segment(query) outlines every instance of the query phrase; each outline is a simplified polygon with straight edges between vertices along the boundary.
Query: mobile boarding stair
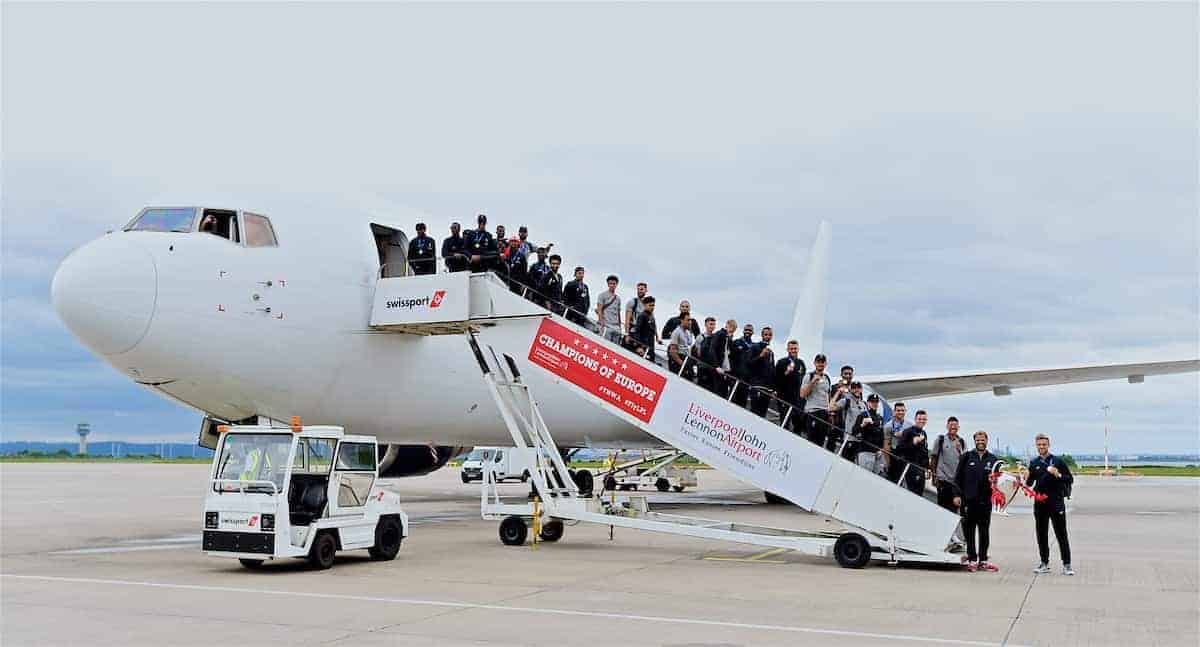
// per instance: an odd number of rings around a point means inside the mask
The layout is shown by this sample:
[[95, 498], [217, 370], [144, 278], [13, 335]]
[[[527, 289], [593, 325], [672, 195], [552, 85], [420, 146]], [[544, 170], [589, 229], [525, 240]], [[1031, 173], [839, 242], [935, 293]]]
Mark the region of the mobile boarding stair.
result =
[[[483, 518], [501, 520], [500, 535], [504, 544], [523, 544], [531, 528], [544, 541], [555, 541], [563, 535], [563, 521], [584, 522], [787, 549], [813, 555], [832, 556], [843, 566], [860, 567], [873, 560], [958, 564], [962, 559], [954, 538], [959, 516], [690, 382], [521, 297], [493, 275], [479, 274], [469, 276], [469, 301], [464, 299], [461, 320], [428, 326], [423, 322], [393, 324], [380, 310], [381, 296], [377, 293], [372, 328], [417, 334], [464, 334], [516, 449], [530, 452], [531, 476], [539, 496], [530, 501], [504, 501], [486, 477], [480, 494]], [[582, 496], [559, 452], [529, 384], [543, 388], [565, 388], [594, 405], [708, 465], [843, 525], [844, 532], [806, 532], [650, 512], [643, 496]], [[437, 279], [424, 276], [380, 280], [384, 282]], [[468, 288], [465, 273], [450, 276]]]

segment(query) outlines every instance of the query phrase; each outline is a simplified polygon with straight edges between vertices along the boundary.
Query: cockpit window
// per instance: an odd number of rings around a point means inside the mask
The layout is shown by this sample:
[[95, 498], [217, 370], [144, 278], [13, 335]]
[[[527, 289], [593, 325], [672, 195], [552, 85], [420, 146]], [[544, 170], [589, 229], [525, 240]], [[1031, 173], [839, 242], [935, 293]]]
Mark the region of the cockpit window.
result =
[[192, 232], [196, 209], [192, 208], [151, 208], [144, 211], [136, 220], [126, 227], [125, 231], [183, 232]]
[[244, 212], [243, 217], [245, 232], [246, 247], [258, 247], [277, 246], [277, 240], [269, 219], [260, 215]]
[[199, 231], [223, 237], [236, 243], [240, 241], [237, 213], [233, 211], [214, 209], [205, 209], [200, 222]]

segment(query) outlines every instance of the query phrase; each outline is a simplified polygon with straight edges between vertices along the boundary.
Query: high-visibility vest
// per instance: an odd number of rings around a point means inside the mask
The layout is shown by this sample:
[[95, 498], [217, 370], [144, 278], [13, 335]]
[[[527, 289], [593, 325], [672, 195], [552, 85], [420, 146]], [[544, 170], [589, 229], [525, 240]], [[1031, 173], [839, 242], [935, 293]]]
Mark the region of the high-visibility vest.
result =
[[261, 459], [261, 452], [258, 448], [250, 450], [244, 463], [239, 479], [245, 481], [254, 480], [258, 473], [258, 470]]

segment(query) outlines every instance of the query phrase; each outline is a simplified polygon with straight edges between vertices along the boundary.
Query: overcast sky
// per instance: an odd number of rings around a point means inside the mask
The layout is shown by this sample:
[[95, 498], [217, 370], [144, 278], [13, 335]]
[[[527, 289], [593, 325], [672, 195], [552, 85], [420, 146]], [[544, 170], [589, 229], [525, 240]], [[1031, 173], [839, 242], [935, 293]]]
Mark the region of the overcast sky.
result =
[[[537, 240], [556, 241], [568, 265], [587, 265], [595, 293], [605, 272], [617, 271], [627, 287], [642, 279], [668, 304], [690, 297], [696, 312], [786, 328], [819, 220], [833, 222], [835, 271], [825, 342], [833, 364], [852, 363], [865, 375], [1198, 357], [1198, 300], [1197, 5], [1193, 3], [686, 6], [140, 5], [45, 6], [4, 3], [2, 24], [3, 271], [2, 439], [72, 439], [75, 422], [90, 421], [94, 438], [192, 440], [200, 416], [145, 392], [82, 348], [57, 320], [47, 296], [53, 271], [69, 250], [127, 221], [142, 206], [165, 199], [192, 203], [232, 191], [267, 197], [315, 191], [423, 211], [439, 239], [447, 223], [486, 210], [493, 224], [528, 224]], [[1043, 430], [1065, 451], [1092, 452], [1102, 449], [1102, 405], [1111, 403], [1116, 452], [1200, 452], [1197, 375], [1150, 378], [1142, 386], [1118, 382], [922, 400], [935, 422], [956, 413], [968, 431], [984, 427], [1017, 450]]]

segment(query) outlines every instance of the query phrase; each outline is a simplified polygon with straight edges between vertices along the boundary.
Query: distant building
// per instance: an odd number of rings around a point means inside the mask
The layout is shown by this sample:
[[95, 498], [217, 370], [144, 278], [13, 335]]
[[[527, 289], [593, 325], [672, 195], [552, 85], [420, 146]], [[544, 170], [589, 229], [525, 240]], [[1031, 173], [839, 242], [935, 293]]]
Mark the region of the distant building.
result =
[[76, 432], [79, 436], [79, 441], [78, 454], [86, 456], [87, 454], [87, 437], [90, 432], [90, 423], [78, 423]]

